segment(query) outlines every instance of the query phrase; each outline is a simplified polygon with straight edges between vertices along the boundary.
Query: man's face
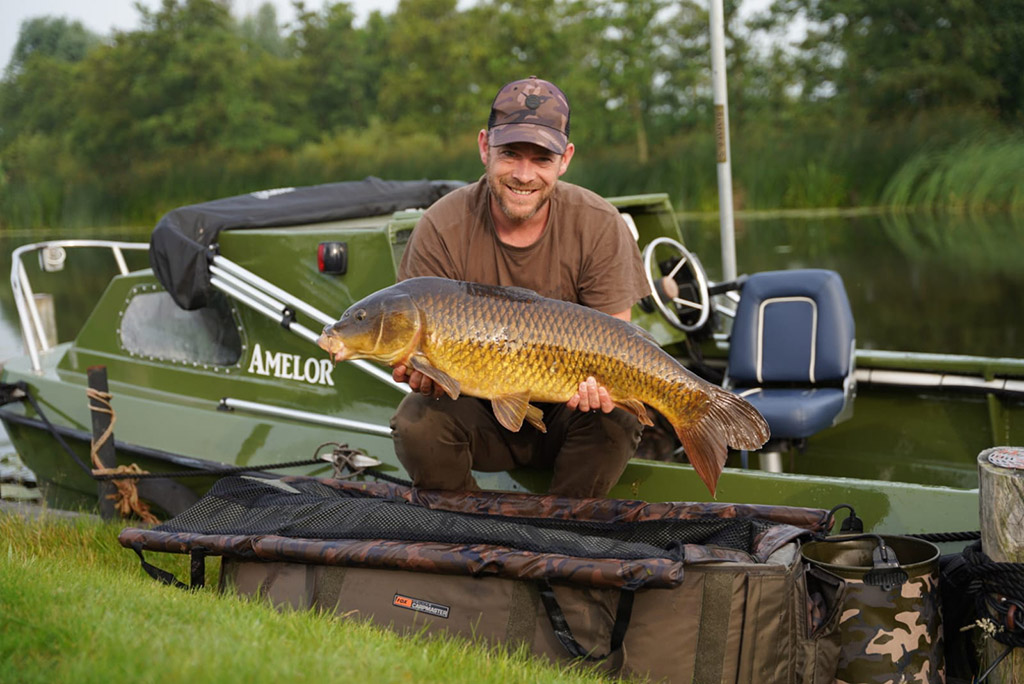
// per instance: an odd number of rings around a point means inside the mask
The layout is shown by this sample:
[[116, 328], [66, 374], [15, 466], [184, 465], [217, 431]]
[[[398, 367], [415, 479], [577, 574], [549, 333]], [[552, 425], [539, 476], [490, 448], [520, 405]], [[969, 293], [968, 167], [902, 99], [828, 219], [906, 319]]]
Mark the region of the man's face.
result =
[[522, 223], [534, 217], [546, 204], [554, 190], [556, 181], [567, 169], [573, 152], [571, 144], [562, 156], [533, 143], [514, 143], [507, 145], [492, 147], [484, 143], [481, 150], [485, 163], [487, 180], [493, 196], [503, 214], [512, 222]]

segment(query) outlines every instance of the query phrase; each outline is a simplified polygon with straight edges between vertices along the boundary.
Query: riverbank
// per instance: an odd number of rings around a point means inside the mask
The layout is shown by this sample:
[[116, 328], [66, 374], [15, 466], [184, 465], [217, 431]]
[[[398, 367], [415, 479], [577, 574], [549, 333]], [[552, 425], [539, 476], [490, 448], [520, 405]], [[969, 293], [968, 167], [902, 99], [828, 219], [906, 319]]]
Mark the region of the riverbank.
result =
[[[310, 611], [277, 611], [267, 602], [239, 598], [216, 591], [219, 564], [214, 557], [207, 562], [207, 588], [189, 592], [157, 583], [142, 571], [136, 556], [116, 541], [124, 522], [103, 523], [90, 516], [61, 517], [15, 515], [0, 507], [0, 535], [6, 546], [0, 565], [0, 635], [0, 682], [52, 684], [105, 681], [115, 672], [120, 680], [138, 682], [239, 681], [253, 682], [359, 680], [385, 683], [428, 682], [498, 684], [506, 682], [544, 682], [585, 683], [609, 681], [576, 668], [553, 667], [521, 650], [513, 652], [472, 643], [456, 638], [428, 638], [421, 635], [400, 635], [366, 623]], [[146, 558], [179, 577], [188, 577], [188, 556], [161, 553], [159, 558]]]

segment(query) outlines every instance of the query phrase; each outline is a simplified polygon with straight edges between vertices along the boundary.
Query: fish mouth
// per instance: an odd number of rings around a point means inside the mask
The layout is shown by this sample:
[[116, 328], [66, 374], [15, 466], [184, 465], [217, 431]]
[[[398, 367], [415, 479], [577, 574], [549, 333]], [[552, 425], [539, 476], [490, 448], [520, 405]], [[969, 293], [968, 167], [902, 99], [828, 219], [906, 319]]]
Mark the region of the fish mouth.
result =
[[328, 352], [335, 362], [343, 361], [352, 357], [354, 351], [347, 348], [342, 340], [336, 337], [327, 334], [323, 334], [316, 340], [319, 347]]

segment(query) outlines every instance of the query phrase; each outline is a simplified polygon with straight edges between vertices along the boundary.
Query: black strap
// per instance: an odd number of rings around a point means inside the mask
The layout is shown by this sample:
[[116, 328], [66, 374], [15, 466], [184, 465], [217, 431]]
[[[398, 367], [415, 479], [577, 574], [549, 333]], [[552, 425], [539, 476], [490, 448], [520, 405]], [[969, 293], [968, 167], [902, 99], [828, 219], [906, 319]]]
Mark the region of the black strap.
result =
[[152, 565], [146, 561], [142, 552], [143, 547], [142, 543], [132, 543], [131, 548], [139, 557], [143, 570], [153, 578], [164, 584], [186, 590], [202, 588], [205, 584], [205, 567], [206, 549], [199, 547], [190, 550], [190, 578], [191, 586], [185, 584], [180, 581], [171, 573]]
[[144, 558], [141, 544], [132, 544], [132, 548], [139, 557], [143, 570], [153, 578], [161, 583], [177, 587], [183, 589], [188, 589], [188, 586], [179, 581], [173, 574], [149, 564]]
[[600, 662], [620, 650], [630, 622], [635, 591], [626, 589], [620, 590], [619, 602], [610, 638], [610, 647], [608, 653], [602, 656], [592, 656], [589, 651], [583, 648], [575, 638], [559, 605], [550, 582], [544, 580], [539, 583], [540, 595], [555, 635], [561, 644], [572, 657], [581, 659], [587, 662]]

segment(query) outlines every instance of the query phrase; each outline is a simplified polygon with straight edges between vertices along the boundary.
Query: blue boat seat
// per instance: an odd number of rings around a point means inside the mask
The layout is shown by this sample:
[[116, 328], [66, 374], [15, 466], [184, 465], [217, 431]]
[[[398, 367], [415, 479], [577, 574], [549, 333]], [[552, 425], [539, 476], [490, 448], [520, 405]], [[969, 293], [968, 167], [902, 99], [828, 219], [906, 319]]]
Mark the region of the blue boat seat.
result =
[[772, 441], [804, 439], [850, 416], [855, 392], [854, 363], [855, 333], [853, 316], [841, 277], [832, 270], [802, 269], [758, 273], [748, 277], [743, 284], [730, 339], [730, 349], [725, 386], [743, 396], [761, 412], [770, 426]]

